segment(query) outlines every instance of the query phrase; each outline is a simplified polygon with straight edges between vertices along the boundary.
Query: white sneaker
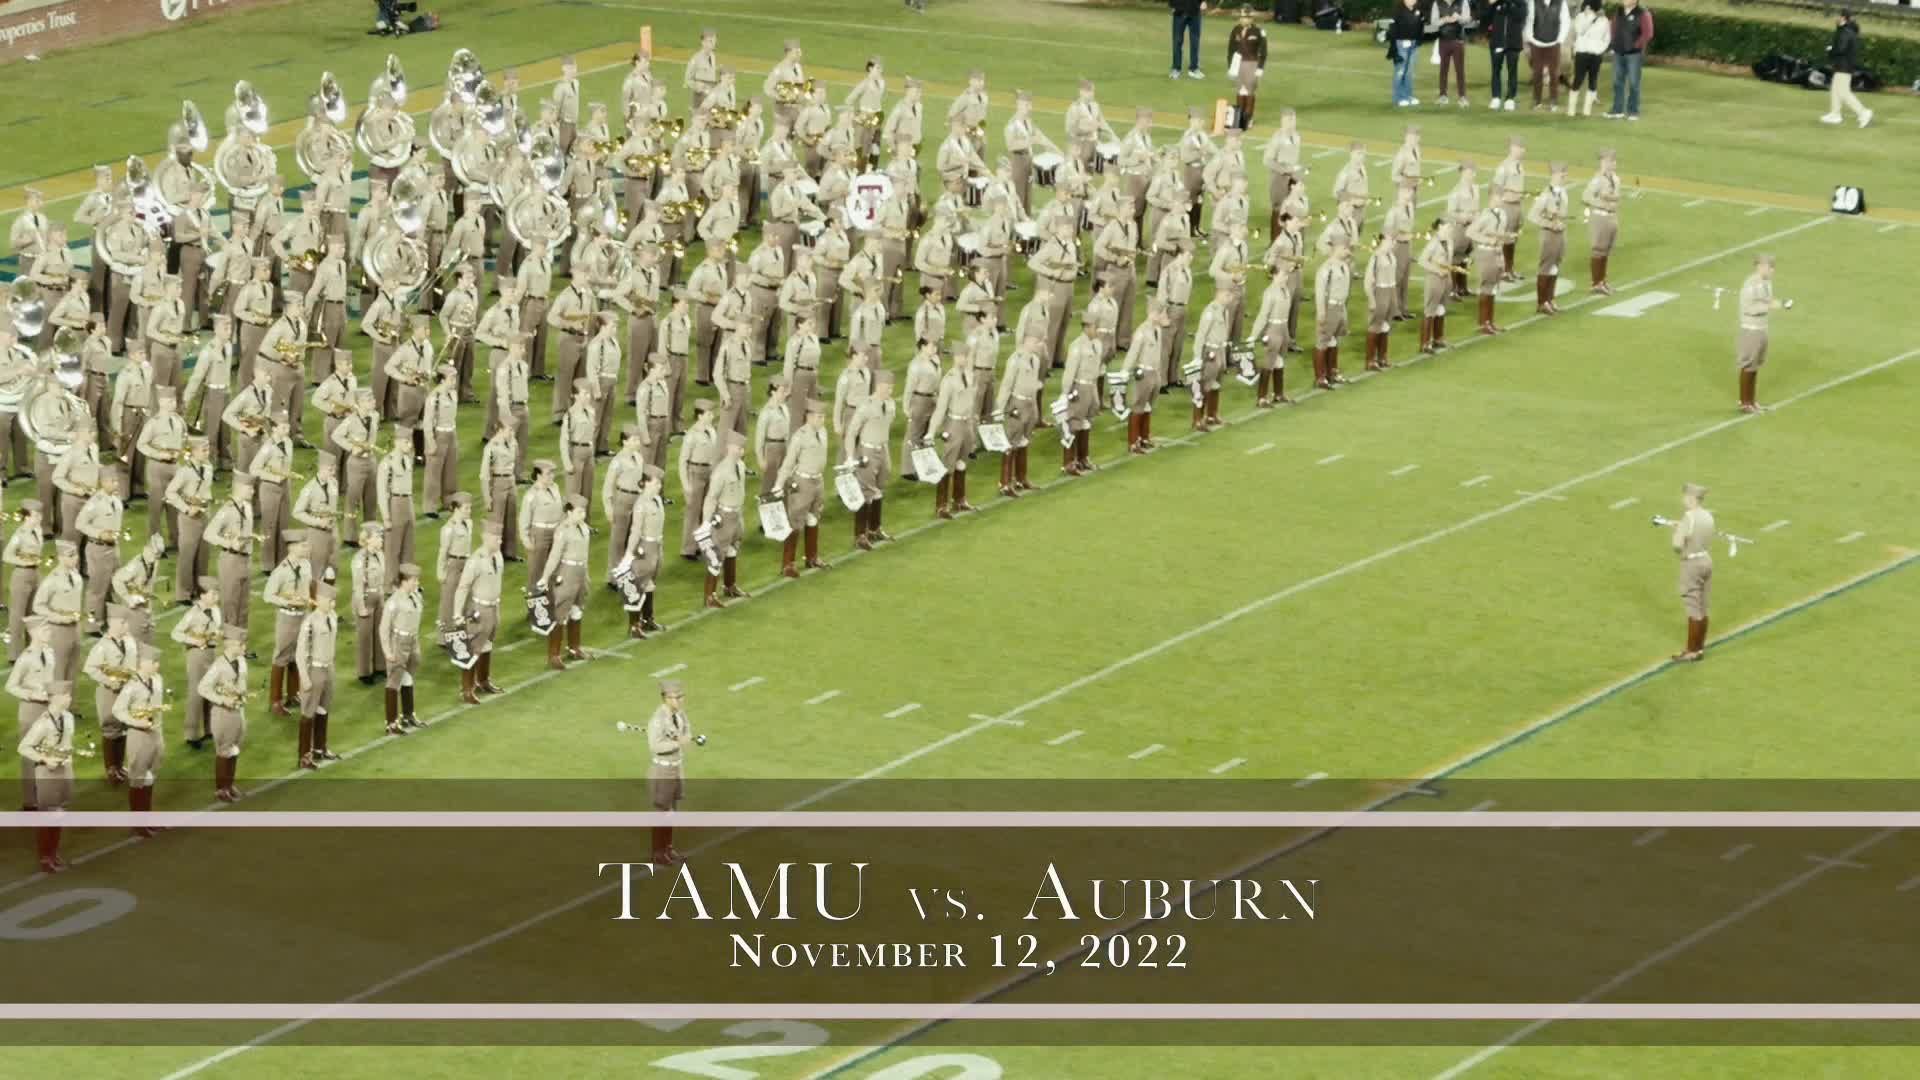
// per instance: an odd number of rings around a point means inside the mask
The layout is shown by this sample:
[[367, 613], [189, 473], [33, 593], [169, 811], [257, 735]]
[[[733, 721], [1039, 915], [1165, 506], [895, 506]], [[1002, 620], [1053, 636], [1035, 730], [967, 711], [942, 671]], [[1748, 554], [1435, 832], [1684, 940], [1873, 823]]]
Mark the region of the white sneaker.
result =
[[1403, 108], [1408, 106], [1411, 103], [1405, 100], [1395, 101], [1395, 107], [1399, 107]]
[[1181, 73], [1177, 68], [1169, 71], [1169, 78], [1176, 80], [1181, 77]]
[[1437, 99], [1437, 104], [1442, 105], [1450, 104], [1449, 96], [1443, 93]]
[[1458, 104], [1460, 108], [1469, 108], [1470, 102], [1466, 95], [1462, 95], [1459, 99]]
[[1516, 105], [1514, 99], [1510, 98], [1504, 102], [1504, 111], [1515, 111]]
[[1500, 110], [1502, 103], [1497, 97], [1490, 100], [1489, 105], [1490, 110]]
[[1192, 79], [1198, 80], [1204, 78], [1203, 73], [1197, 69], [1192, 69], [1187, 72], [1187, 76]]
[[1819, 119], [1822, 124], [1837, 125], [1842, 123], [1843, 119], [1841, 115], [1837, 113], [1823, 114]]
[[1858, 127], [1863, 128], [1867, 127], [1870, 123], [1874, 114], [1870, 109], [1863, 112], [1858, 119]]
[[1420, 101], [1416, 98], [1410, 98], [1407, 103], [1411, 106], [1420, 106]]

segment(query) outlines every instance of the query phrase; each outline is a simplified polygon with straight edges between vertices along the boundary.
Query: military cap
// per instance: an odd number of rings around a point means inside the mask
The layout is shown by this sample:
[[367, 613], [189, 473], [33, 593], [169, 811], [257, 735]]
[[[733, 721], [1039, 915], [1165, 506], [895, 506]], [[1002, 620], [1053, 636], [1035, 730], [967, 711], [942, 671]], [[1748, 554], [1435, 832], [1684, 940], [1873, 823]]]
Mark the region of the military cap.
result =
[[532, 462], [532, 466], [535, 472], [551, 472], [556, 471], [557, 465], [550, 459], [541, 458]]
[[662, 696], [680, 696], [684, 694], [684, 685], [681, 680], [673, 679], [661, 680], [659, 685]]
[[702, 398], [695, 401], [694, 406], [694, 411], [698, 414], [706, 414], [714, 411], [715, 405], [712, 399], [708, 399]]
[[881, 387], [889, 387], [893, 385], [896, 379], [890, 370], [882, 369], [875, 372], [873, 376], [873, 383], [876, 388]]
[[309, 542], [308, 530], [303, 529], [287, 529], [282, 531], [281, 535], [284, 543], [288, 545], [305, 544]]
[[119, 604], [109, 604], [105, 607], [108, 621], [125, 621], [130, 613], [128, 608]]
[[495, 521], [488, 521], [483, 529], [484, 535], [494, 538], [498, 538], [504, 535], [504, 527], [502, 523]]
[[245, 629], [237, 626], [228, 626], [223, 631], [223, 637], [226, 643], [236, 643], [244, 646], [247, 641], [247, 633]]
[[650, 463], [643, 466], [643, 474], [646, 479], [658, 482], [663, 482], [664, 478], [664, 470], [660, 467]]
[[806, 414], [810, 416], [816, 415], [825, 416], [827, 411], [827, 407], [825, 403], [816, 399], [807, 401], [805, 410]]
[[31, 513], [40, 513], [44, 508], [38, 499], [26, 499], [19, 504], [19, 508], [22, 512]]
[[644, 430], [637, 425], [633, 424], [627, 424], [622, 429], [621, 436], [623, 441], [631, 439], [640, 439], [644, 438], [645, 434]]
[[328, 449], [324, 449], [316, 452], [316, 465], [318, 470], [325, 471], [330, 470], [337, 464], [337, 458], [334, 452]]
[[788, 384], [788, 378], [782, 373], [775, 373], [768, 378], [768, 385], [772, 388], [785, 388]]
[[177, 392], [172, 386], [164, 385], [154, 389], [154, 394], [156, 401], [162, 401], [170, 403], [176, 402], [178, 397]]
[[162, 654], [157, 647], [150, 645], [144, 645], [139, 650], [138, 659], [141, 664], [151, 663], [156, 665], [161, 662]]
[[1707, 496], [1709, 489], [1702, 485], [1695, 483], [1686, 483], [1683, 487], [1683, 495], [1699, 500], [1703, 499]]
[[457, 492], [448, 498], [449, 504], [456, 509], [466, 508], [472, 505], [472, 496], [464, 492]]
[[398, 568], [399, 575], [405, 577], [419, 578], [421, 575], [421, 569], [417, 564], [411, 563], [403, 563]]
[[727, 436], [727, 446], [729, 450], [740, 450], [745, 448], [747, 444], [747, 439], [745, 435], [737, 432], [729, 432]]
[[58, 681], [49, 684], [47, 690], [49, 697], [71, 697], [74, 687], [74, 683], [70, 681]]
[[200, 592], [217, 592], [219, 588], [219, 581], [217, 577], [210, 575], [202, 575], [196, 579], [196, 586]]
[[458, 368], [453, 365], [447, 364], [443, 364], [436, 368], [437, 374], [443, 379], [454, 377], [458, 372]]
[[205, 452], [211, 450], [211, 442], [209, 438], [205, 436], [190, 436], [187, 441], [187, 447], [191, 450]]
[[788, 38], [783, 43], [783, 50], [788, 52], [800, 50], [801, 46], [800, 41], [794, 38]]
[[71, 555], [77, 556], [79, 552], [78, 546], [72, 541], [62, 539], [55, 542], [55, 546], [57, 554], [63, 557]]

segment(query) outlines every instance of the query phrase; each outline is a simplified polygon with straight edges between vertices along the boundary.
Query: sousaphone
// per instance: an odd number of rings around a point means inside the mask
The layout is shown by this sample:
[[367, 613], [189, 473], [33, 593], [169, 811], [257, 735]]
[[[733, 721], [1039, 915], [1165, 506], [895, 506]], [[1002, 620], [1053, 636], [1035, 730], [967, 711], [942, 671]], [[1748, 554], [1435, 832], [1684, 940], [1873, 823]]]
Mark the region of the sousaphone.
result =
[[269, 128], [268, 109], [266, 104], [248, 80], [239, 80], [234, 86], [234, 101], [240, 124], [257, 136], [265, 134]]
[[411, 155], [415, 129], [414, 117], [398, 108], [399, 100], [383, 90], [375, 100], [374, 105], [361, 116], [355, 140], [373, 165], [383, 168], [396, 169], [405, 164]]
[[48, 309], [36, 283], [31, 279], [23, 276], [14, 279], [10, 287], [9, 316], [16, 336], [23, 341], [37, 339], [47, 323]]
[[324, 177], [332, 176], [352, 158], [352, 145], [345, 133], [338, 128], [330, 118], [323, 99], [316, 97], [310, 104], [308, 124], [296, 137], [294, 146], [296, 163], [309, 178], [317, 183]]

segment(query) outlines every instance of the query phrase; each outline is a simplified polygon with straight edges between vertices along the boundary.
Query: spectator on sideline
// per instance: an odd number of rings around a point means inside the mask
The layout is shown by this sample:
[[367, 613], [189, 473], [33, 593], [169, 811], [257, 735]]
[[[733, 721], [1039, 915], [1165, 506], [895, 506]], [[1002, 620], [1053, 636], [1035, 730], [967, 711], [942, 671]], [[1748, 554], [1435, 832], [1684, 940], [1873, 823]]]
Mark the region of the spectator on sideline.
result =
[[1828, 50], [1831, 72], [1829, 87], [1830, 105], [1828, 112], [1820, 118], [1822, 123], [1839, 125], [1843, 120], [1842, 107], [1851, 109], [1857, 118], [1858, 127], [1865, 128], [1871, 121], [1873, 112], [1862, 104], [1852, 90], [1853, 76], [1859, 65], [1861, 50], [1860, 30], [1849, 8], [1838, 11], [1835, 34]]
[[[1486, 30], [1492, 68], [1490, 109], [1514, 111], [1517, 93], [1517, 69], [1519, 56], [1523, 47], [1526, 18], [1526, 0], [1485, 0], [1479, 21]], [[1503, 69], [1505, 74], [1504, 85], [1502, 79]]]
[[1446, 91], [1450, 68], [1454, 77], [1459, 107], [1464, 108], [1470, 104], [1465, 89], [1465, 34], [1470, 11], [1467, 0], [1433, 0], [1428, 21], [1437, 27], [1437, 48], [1439, 64], [1438, 104], [1449, 105], [1449, 97]]
[[[1611, 29], [1601, 0], [1584, 0], [1581, 10], [1574, 16], [1572, 30], [1575, 52], [1572, 78], [1569, 88], [1568, 115], [1590, 115], [1597, 95], [1598, 75], [1604, 56], [1610, 45]], [[1583, 102], [1582, 81], [1585, 85]]]
[[1394, 104], [1399, 107], [1417, 106], [1419, 102], [1413, 92], [1413, 77], [1420, 41], [1424, 30], [1425, 20], [1417, 9], [1418, 0], [1400, 0], [1393, 12], [1387, 35], [1387, 56], [1393, 64], [1393, 90]]
[[1558, 109], [1560, 72], [1562, 64], [1561, 49], [1571, 30], [1571, 16], [1566, 0], [1528, 0], [1524, 32], [1528, 49], [1534, 111]]
[[1641, 78], [1645, 49], [1649, 46], [1653, 36], [1652, 16], [1635, 0], [1624, 0], [1624, 7], [1613, 17], [1611, 47], [1614, 54], [1613, 93], [1612, 107], [1605, 118], [1637, 120], [1639, 115]]
[[1203, 78], [1199, 65], [1199, 54], [1202, 18], [1207, 6], [1200, 0], [1169, 0], [1172, 17], [1172, 64], [1169, 74], [1169, 78], [1178, 78], [1181, 71], [1181, 49], [1183, 38], [1187, 40], [1188, 48], [1187, 76], [1194, 79]]

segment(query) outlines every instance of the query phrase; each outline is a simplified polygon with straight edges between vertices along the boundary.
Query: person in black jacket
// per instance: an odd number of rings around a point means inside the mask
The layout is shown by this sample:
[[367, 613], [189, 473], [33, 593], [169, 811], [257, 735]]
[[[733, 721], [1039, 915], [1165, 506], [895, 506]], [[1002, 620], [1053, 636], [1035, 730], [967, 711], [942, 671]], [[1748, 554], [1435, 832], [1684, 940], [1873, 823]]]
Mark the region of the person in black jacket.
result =
[[1419, 47], [1424, 30], [1425, 21], [1419, 8], [1420, 0], [1401, 0], [1395, 5], [1387, 34], [1387, 56], [1393, 65], [1393, 90], [1394, 104], [1401, 107], [1416, 106], [1420, 103], [1413, 93], [1413, 76]]
[[1168, 0], [1172, 16], [1172, 61], [1169, 78], [1178, 78], [1181, 71], [1181, 52], [1183, 37], [1188, 42], [1187, 76], [1194, 79], [1202, 78], [1199, 62], [1200, 36], [1205, 4], [1200, 0]]
[[1526, 3], [1522, 0], [1483, 0], [1478, 19], [1486, 31], [1492, 71], [1489, 108], [1514, 111], [1517, 92], [1517, 65], [1525, 47]]
[[1858, 127], [1865, 128], [1871, 121], [1873, 112], [1862, 105], [1852, 90], [1853, 77], [1859, 66], [1861, 53], [1860, 30], [1850, 10], [1843, 9], [1838, 13], [1835, 33], [1828, 50], [1831, 72], [1829, 85], [1830, 105], [1828, 112], [1820, 118], [1823, 123], [1836, 125], [1843, 122], [1842, 107], [1851, 109], [1857, 118]]

